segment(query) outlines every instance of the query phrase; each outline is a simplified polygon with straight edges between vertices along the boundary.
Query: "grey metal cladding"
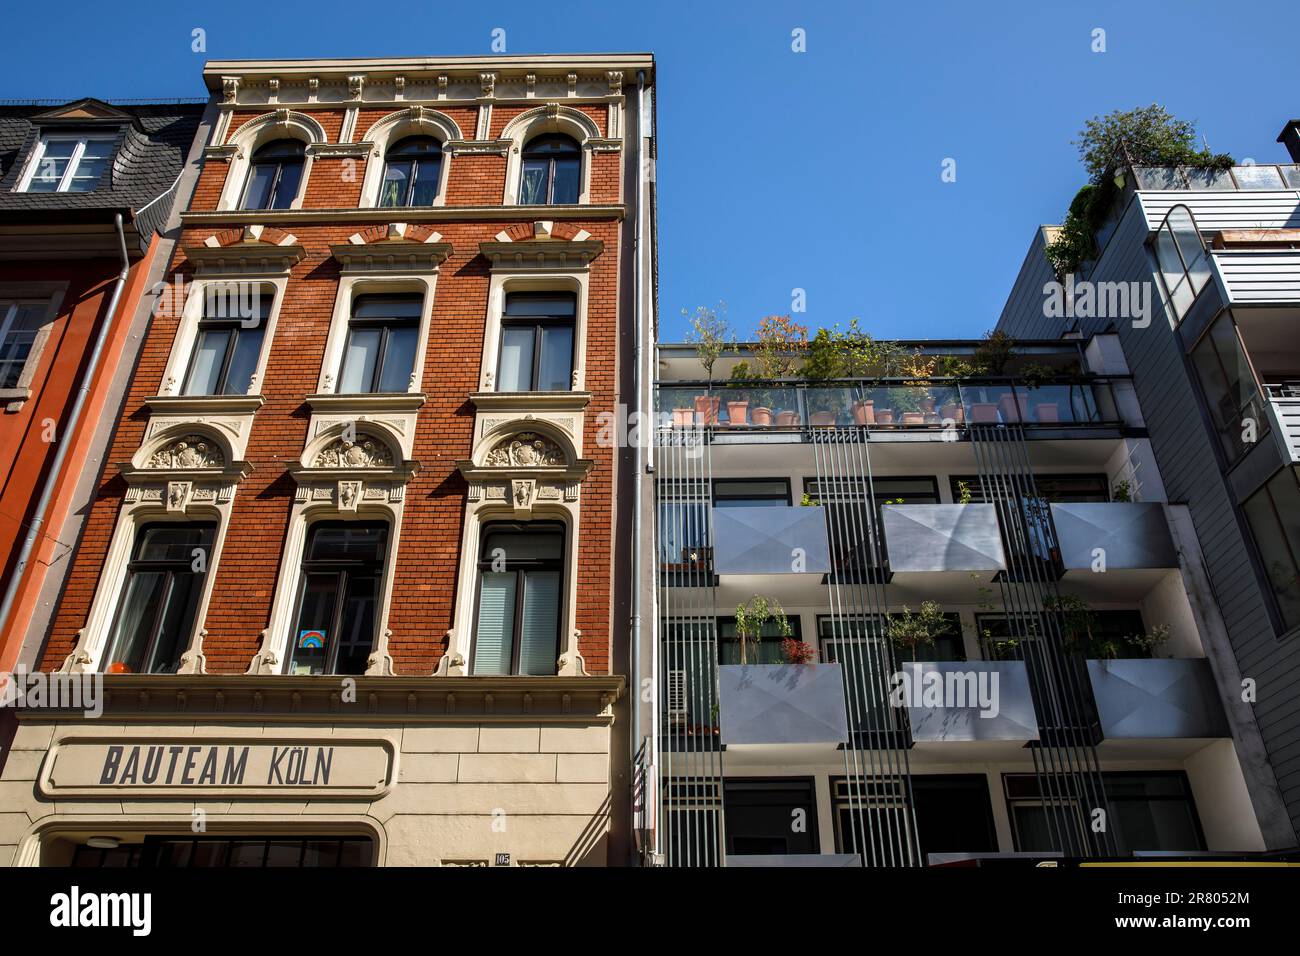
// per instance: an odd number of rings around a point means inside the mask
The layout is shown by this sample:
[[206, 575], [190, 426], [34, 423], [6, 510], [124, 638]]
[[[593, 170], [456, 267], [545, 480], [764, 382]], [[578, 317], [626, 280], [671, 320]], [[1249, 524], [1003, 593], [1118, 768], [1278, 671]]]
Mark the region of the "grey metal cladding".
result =
[[848, 742], [848, 727], [844, 696], [843, 675], [839, 664], [766, 664], [722, 665], [718, 668], [720, 736], [723, 745], [764, 744], [839, 744]]
[[[1023, 661], [965, 661], [961, 662], [904, 662], [901, 666], [909, 681], [910, 696], [905, 699], [913, 740], [917, 742], [940, 742], [986, 740], [1031, 741], [1039, 738], [1038, 723], [1026, 666]], [[946, 691], [937, 703], [926, 702], [926, 681], [939, 681]], [[986, 691], [994, 706], [981, 707], [981, 693]], [[912, 706], [917, 699], [923, 706]]]
[[886, 547], [891, 571], [896, 572], [1005, 570], [1006, 562], [995, 506], [990, 504], [915, 504], [911, 505], [886, 505], [881, 508]]
[[714, 535], [714, 572], [720, 574], [825, 573], [831, 571], [831, 565], [825, 516], [822, 508], [814, 506], [742, 507], [717, 507], [713, 511]]
[[1111, 739], [1208, 738], [1229, 736], [1228, 727], [1208, 662], [1204, 659], [1128, 659], [1122, 660], [1089, 660], [1087, 666], [1104, 736]]
[[1051, 503], [1052, 516], [1058, 538], [1063, 566], [1067, 569], [1090, 569], [1097, 559], [1096, 549], [1102, 549], [1106, 569], [1174, 568], [1179, 564], [1163, 505], [1156, 502], [1091, 502], [1087, 503]]

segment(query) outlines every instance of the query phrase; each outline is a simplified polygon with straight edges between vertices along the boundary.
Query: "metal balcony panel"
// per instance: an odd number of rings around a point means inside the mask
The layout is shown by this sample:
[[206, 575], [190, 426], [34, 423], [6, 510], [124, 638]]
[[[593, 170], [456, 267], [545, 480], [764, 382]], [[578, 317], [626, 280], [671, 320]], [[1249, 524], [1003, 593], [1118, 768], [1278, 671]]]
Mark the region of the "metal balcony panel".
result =
[[[913, 697], [903, 700], [907, 706], [913, 741], [918, 742], [989, 741], [1003, 740], [1029, 741], [1038, 739], [1038, 723], [1025, 661], [966, 661], [962, 662], [903, 662], [902, 669], [908, 676]], [[966, 706], [955, 706], [964, 701], [946, 692], [943, 706], [926, 706], [924, 693], [927, 681], [942, 681], [945, 688], [964, 687]], [[993, 706], [989, 708], [990, 716], [981, 716], [979, 687], [981, 683], [988, 689]], [[912, 699], [919, 696], [923, 706], [912, 706]]]
[[991, 504], [913, 504], [882, 506], [882, 518], [890, 569], [894, 572], [985, 571], [1006, 569], [1006, 561], [995, 506]]
[[842, 744], [849, 740], [841, 666], [837, 664], [743, 664], [718, 667], [720, 732], [722, 743], [727, 746], [751, 744]]
[[1204, 659], [1125, 659], [1121, 660], [1088, 660], [1087, 666], [1104, 736], [1113, 739], [1204, 738], [1228, 736], [1228, 728], [1208, 661]]
[[825, 513], [820, 507], [810, 506], [759, 507], [720, 507], [713, 510], [714, 538], [714, 571], [718, 574], [758, 574], [827, 573], [831, 568]]
[[1155, 502], [1093, 502], [1089, 503], [1052, 503], [1051, 508], [1061, 553], [1062, 565], [1067, 569], [1091, 569], [1096, 558], [1095, 549], [1103, 548], [1106, 570], [1125, 569], [1173, 568], [1178, 566], [1178, 559], [1162, 504]]

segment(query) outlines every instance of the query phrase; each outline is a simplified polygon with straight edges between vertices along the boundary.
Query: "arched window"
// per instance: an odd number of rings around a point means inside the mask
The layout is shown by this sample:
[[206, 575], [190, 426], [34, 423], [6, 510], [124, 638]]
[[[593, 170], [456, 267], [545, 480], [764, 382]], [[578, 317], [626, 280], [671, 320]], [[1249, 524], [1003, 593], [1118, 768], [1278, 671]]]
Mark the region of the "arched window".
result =
[[579, 198], [581, 179], [581, 149], [572, 138], [558, 133], [536, 137], [523, 149], [519, 202], [526, 205], [575, 204]]
[[411, 136], [398, 141], [387, 151], [383, 178], [380, 188], [378, 206], [383, 207], [411, 207], [432, 206], [438, 192], [442, 159], [441, 145], [435, 138], [424, 136]]
[[249, 174], [241, 208], [246, 209], [289, 209], [297, 195], [303, 171], [305, 147], [301, 141], [294, 139], [275, 140], [259, 148], [252, 156]]

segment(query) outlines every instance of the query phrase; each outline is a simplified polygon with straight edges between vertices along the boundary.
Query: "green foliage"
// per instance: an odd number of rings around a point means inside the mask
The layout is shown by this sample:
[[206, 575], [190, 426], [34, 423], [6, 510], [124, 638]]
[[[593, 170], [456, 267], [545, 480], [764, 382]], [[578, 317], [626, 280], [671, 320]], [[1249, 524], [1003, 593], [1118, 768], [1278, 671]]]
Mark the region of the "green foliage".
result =
[[687, 335], [687, 342], [694, 345], [701, 364], [705, 369], [708, 378], [712, 380], [712, 370], [717, 360], [724, 351], [735, 344], [735, 337], [726, 318], [726, 310], [725, 303], [720, 302], [717, 311], [704, 306], [698, 306], [693, 317], [683, 308], [682, 315], [689, 320], [691, 328]]
[[968, 482], [964, 481], [958, 481], [957, 485], [959, 504], [970, 504], [972, 499], [972, 491]]
[[923, 601], [920, 605], [917, 613], [913, 614], [908, 606], [904, 606], [902, 612], [890, 618], [888, 626], [888, 637], [898, 648], [911, 651], [912, 660], [916, 660], [916, 649], [922, 645], [933, 645], [938, 637], [946, 633], [950, 626], [939, 605], [932, 601]]
[[1114, 485], [1112, 492], [1112, 497], [1115, 502], [1130, 502], [1133, 500], [1132, 495], [1132, 488], [1130, 480], [1121, 480]]
[[1014, 340], [1002, 330], [992, 330], [985, 333], [973, 356], [973, 365], [979, 374], [994, 376], [1004, 375], [1007, 365], [1014, 354]]
[[770, 624], [776, 629], [778, 637], [787, 638], [793, 635], [793, 629], [778, 600], [756, 595], [736, 607], [735, 622], [737, 635], [740, 646], [740, 658], [742, 664], [747, 663], [747, 648], [750, 641], [756, 644], [761, 641], [763, 629]]
[[1019, 371], [1019, 376], [1029, 388], [1035, 388], [1056, 377], [1058, 373], [1056, 369], [1041, 363], [1028, 363]]
[[1058, 233], [1044, 250], [1059, 278], [1078, 271], [1083, 264], [1097, 256], [1095, 236], [1107, 219], [1118, 192], [1114, 172], [1130, 164], [1144, 166], [1187, 166], [1205, 169], [1227, 169], [1235, 163], [1231, 156], [1196, 148], [1196, 124], [1176, 119], [1158, 104], [1125, 111], [1118, 110], [1087, 120], [1074, 142], [1089, 176], [1089, 183], [1079, 190]]
[[808, 344], [807, 356], [800, 371], [802, 377], [815, 381], [824, 381], [846, 377], [848, 363], [842, 335], [837, 332], [821, 327]]
[[808, 328], [793, 321], [790, 316], [771, 315], [762, 319], [759, 324], [757, 345], [755, 349], [755, 365], [761, 378], [768, 380], [777, 380], [793, 376], [798, 372], [801, 358], [808, 348]]

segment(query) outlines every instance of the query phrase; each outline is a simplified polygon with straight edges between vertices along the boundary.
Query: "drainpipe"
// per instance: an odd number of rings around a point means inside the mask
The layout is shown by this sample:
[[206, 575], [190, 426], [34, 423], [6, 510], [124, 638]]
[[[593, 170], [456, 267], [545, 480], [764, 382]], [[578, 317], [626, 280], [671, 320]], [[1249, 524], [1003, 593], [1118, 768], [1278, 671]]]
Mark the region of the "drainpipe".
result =
[[[630, 753], [635, 756], [641, 752], [641, 696], [639, 682], [641, 662], [641, 567], [644, 458], [641, 437], [634, 444], [634, 468], [635, 480], [631, 567], [632, 584], [631, 635], [632, 685], [630, 689], [631, 742]], [[634, 357], [634, 379], [638, 410], [643, 413], [645, 380], [643, 375], [644, 297], [642, 230], [643, 224], [645, 161], [643, 150], [646, 139], [644, 127], [644, 70], [637, 72], [637, 139], [636, 210], [634, 230], [634, 316], [635, 334]], [[646, 802], [648, 783], [644, 778], [641, 782], [642, 820], [650, 812]], [[637, 435], [644, 434], [643, 421]]]
[[35, 508], [29, 529], [0, 606], [0, 636], [4, 633], [31, 555], [41, 535], [46, 515], [81, 416], [115, 316], [119, 300], [129, 273], [130, 266], [125, 241], [122, 213], [114, 215], [114, 226], [119, 240], [122, 268], [116, 280], [104, 320], [97, 337], [76, 399], [69, 415], [64, 432]]

